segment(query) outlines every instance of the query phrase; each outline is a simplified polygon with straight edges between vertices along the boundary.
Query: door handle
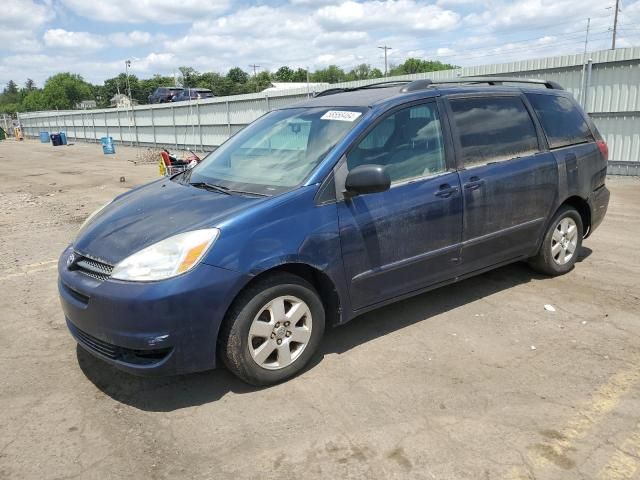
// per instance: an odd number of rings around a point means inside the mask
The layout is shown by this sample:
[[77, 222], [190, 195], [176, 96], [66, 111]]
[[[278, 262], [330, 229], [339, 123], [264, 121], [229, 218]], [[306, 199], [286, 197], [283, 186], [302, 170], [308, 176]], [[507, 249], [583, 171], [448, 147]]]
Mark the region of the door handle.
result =
[[467, 190], [476, 190], [480, 188], [484, 183], [484, 180], [482, 180], [478, 177], [477, 176], [473, 176], [469, 179], [470, 181], [464, 185], [464, 189]]
[[438, 197], [447, 198], [458, 192], [458, 188], [456, 187], [452, 187], [451, 185], [447, 184], [444, 184], [440, 185], [439, 190], [434, 193], [434, 195]]

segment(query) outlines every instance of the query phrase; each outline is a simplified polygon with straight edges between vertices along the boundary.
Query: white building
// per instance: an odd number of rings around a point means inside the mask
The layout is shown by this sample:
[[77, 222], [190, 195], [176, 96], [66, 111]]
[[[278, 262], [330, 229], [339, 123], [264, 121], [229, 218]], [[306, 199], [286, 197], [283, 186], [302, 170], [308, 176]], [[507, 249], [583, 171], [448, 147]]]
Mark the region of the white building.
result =
[[265, 93], [274, 92], [279, 92], [287, 90], [298, 89], [307, 89], [311, 92], [317, 92], [326, 89], [329, 85], [329, 83], [321, 82], [312, 83], [300, 82], [272, 82], [269, 87], [262, 91]]
[[119, 109], [129, 109], [133, 106], [138, 105], [138, 101], [134, 99], [132, 100], [127, 96], [123, 94], [115, 94], [110, 100], [110, 107], [116, 107]]

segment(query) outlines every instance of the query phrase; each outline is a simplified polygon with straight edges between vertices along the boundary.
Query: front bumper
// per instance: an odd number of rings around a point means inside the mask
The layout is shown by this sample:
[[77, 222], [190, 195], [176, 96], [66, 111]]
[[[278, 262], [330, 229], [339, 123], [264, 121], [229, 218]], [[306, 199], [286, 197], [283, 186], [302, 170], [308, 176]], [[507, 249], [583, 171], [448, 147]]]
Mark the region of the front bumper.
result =
[[216, 340], [219, 327], [232, 300], [249, 279], [248, 275], [204, 264], [199, 265], [186, 274], [163, 281], [142, 283], [95, 279], [79, 271], [70, 271], [65, 262], [72, 250], [68, 248], [61, 256], [58, 265], [59, 278], [58, 284], [61, 303], [70, 331], [78, 343], [90, 353], [123, 370], [142, 375], [167, 375], [192, 372], [214, 368], [216, 363]]
[[605, 185], [592, 192], [592, 193], [588, 201], [591, 214], [591, 226], [589, 232], [590, 235], [602, 222], [607, 211], [610, 198], [610, 192]]

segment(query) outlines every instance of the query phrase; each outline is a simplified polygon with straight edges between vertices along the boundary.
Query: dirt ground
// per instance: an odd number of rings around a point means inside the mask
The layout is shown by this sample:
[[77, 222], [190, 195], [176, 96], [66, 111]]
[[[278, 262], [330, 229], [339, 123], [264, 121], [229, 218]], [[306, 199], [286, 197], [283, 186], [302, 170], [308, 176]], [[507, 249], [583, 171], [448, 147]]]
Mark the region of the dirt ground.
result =
[[[640, 179], [610, 178], [612, 201], [605, 223], [586, 242], [576, 269], [566, 276], [550, 279], [536, 275], [520, 263], [372, 312], [327, 333], [321, 353], [303, 375], [279, 386], [262, 389], [248, 387], [223, 370], [178, 377], [145, 379], [119, 372], [78, 349], [67, 331], [57, 297], [55, 261], [83, 220], [94, 209], [122, 191], [157, 177], [156, 165], [132, 165], [136, 150], [117, 146], [116, 156], [104, 156], [97, 144], [56, 147], [31, 141], [0, 141], [0, 417], [0, 479], [134, 478], [245, 479], [351, 478], [472, 479], [640, 479], [640, 255]], [[557, 311], [546, 311], [543, 305], [552, 304]]]

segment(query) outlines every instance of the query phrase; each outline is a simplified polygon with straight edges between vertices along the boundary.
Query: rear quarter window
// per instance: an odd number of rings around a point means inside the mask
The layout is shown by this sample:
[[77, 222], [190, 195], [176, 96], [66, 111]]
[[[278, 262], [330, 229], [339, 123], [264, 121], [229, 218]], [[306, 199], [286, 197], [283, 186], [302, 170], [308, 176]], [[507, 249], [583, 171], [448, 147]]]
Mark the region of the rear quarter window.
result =
[[563, 96], [544, 94], [527, 93], [526, 95], [534, 109], [539, 119], [546, 134], [550, 148], [557, 148], [587, 142], [594, 141], [593, 135], [580, 109], [576, 103], [569, 98]]
[[533, 121], [521, 98], [517, 97], [495, 97], [450, 99], [450, 103], [460, 144], [463, 162], [466, 167], [485, 164], [490, 162], [506, 160], [535, 153], [539, 150], [537, 134]]

